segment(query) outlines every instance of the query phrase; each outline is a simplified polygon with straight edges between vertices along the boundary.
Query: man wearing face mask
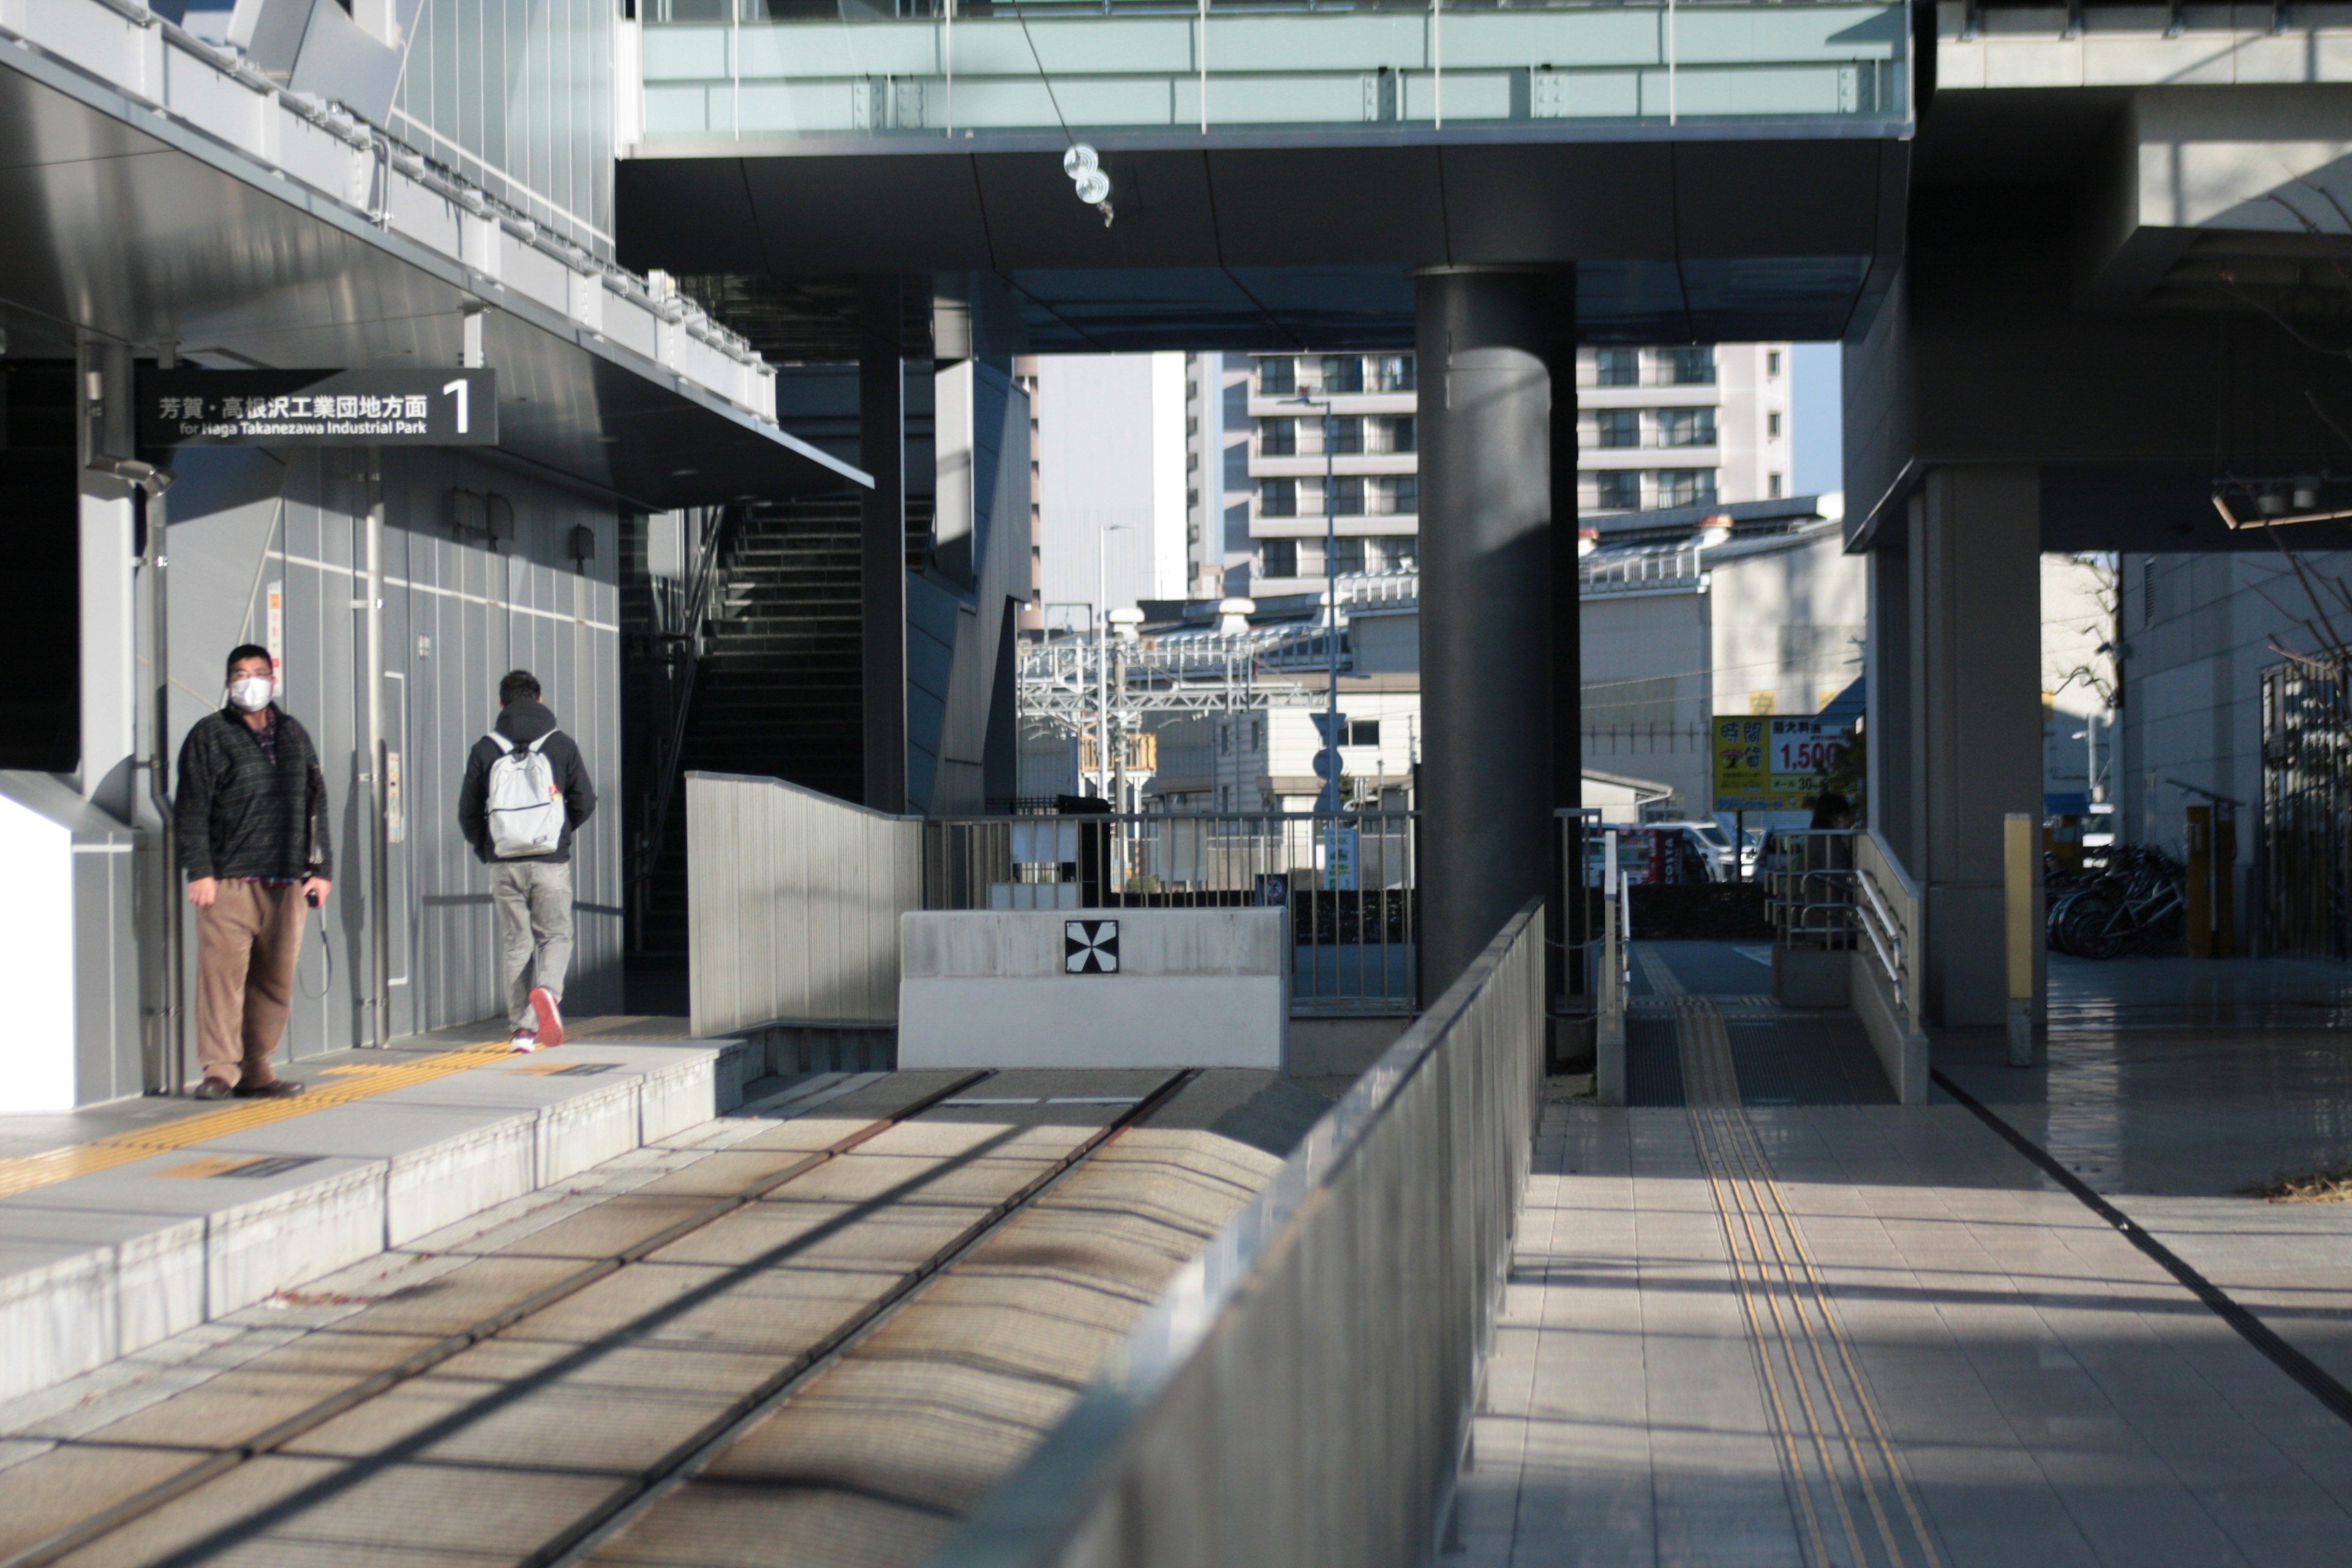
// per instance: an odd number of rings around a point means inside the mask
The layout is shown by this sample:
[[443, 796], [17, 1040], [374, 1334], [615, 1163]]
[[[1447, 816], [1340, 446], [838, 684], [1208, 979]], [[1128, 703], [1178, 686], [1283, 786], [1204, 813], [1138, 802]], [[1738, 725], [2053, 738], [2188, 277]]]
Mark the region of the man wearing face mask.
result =
[[273, 663], [267, 649], [245, 644], [227, 658], [226, 705], [193, 726], [181, 750], [174, 817], [190, 903], [199, 910], [197, 1026], [202, 1080], [196, 1098], [276, 1097], [300, 1093], [300, 1083], [277, 1077], [269, 1064], [286, 1026], [307, 908], [321, 903], [331, 890], [331, 864], [325, 782], [312, 742], [300, 723], [276, 707]]

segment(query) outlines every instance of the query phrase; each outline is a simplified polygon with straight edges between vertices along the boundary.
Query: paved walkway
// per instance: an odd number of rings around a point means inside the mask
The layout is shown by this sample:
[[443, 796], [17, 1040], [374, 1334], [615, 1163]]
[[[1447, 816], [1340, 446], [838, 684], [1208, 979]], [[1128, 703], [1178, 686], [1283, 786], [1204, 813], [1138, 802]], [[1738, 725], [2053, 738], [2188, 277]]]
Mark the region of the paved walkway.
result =
[[[1618, 1110], [1556, 1105], [1548, 1112], [1461, 1502], [1462, 1554], [1477, 1564], [2256, 1564], [2352, 1563], [2352, 1428], [2119, 1232], [1947, 1095], [1927, 1106], [1746, 1104], [1721, 1003], [1678, 982], [1752, 990], [1756, 982], [1712, 955], [1668, 947], [1643, 955], [1674, 1026], [1685, 1104]], [[2352, 1205], [2269, 1205], [2237, 1189], [2352, 1142], [2352, 1089], [2333, 1033], [2340, 978], [2332, 969], [2147, 963], [2053, 965], [2055, 1033], [2047, 1068], [2012, 1072], [1991, 1037], [1938, 1039], [1937, 1068], [2068, 1164], [2316, 1363], [2352, 1383]]]

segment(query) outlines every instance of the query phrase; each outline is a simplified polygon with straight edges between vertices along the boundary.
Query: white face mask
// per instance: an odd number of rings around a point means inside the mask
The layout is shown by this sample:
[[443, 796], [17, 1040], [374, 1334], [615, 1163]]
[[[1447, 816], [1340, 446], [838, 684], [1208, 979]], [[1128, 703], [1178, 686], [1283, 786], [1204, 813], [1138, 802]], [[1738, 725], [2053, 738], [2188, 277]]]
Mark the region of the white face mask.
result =
[[228, 686], [228, 695], [232, 703], [242, 710], [251, 712], [259, 711], [269, 704], [274, 694], [274, 682], [269, 677], [248, 677], [232, 680]]

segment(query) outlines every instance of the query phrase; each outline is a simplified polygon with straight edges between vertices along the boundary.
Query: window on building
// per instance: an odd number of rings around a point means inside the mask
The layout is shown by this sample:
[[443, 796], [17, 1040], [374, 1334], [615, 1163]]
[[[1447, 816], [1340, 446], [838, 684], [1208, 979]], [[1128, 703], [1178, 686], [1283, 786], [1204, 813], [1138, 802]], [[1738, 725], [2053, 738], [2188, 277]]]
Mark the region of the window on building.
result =
[[1376, 356], [1372, 362], [1374, 390], [1385, 393], [1396, 393], [1416, 390], [1414, 356], [1408, 354]]
[[1365, 390], [1364, 362], [1360, 356], [1347, 355], [1343, 356], [1326, 356], [1322, 362], [1322, 390], [1327, 394], [1349, 394], [1360, 393]]
[[1254, 751], [1263, 746], [1264, 731], [1264, 720], [1253, 718], [1250, 728], [1250, 747]]
[[1372, 542], [1378, 551], [1380, 569], [1391, 571], [1410, 571], [1417, 568], [1417, 537], [1411, 535], [1381, 536]]
[[1258, 361], [1259, 390], [1265, 395], [1290, 395], [1297, 392], [1296, 361], [1288, 357], [1271, 357]]
[[1414, 416], [1401, 416], [1387, 418], [1384, 422], [1385, 431], [1385, 444], [1382, 449], [1391, 453], [1411, 453], [1417, 450], [1417, 423]]
[[1767, 416], [1767, 438], [1777, 439], [1782, 436], [1783, 416], [1780, 411], [1769, 411]]
[[1346, 725], [1346, 733], [1342, 744], [1357, 746], [1377, 746], [1380, 742], [1381, 721], [1349, 721]]
[[1218, 727], [1219, 749], [1222, 754], [1230, 755], [1232, 751], [1232, 722], [1222, 722]]
[[1261, 542], [1261, 575], [1270, 578], [1293, 578], [1298, 575], [1298, 541], [1285, 539], [1273, 539]]
[[1365, 450], [1365, 420], [1360, 416], [1333, 417], [1328, 426], [1331, 451], [1337, 455], [1361, 455]]
[[1640, 509], [1642, 502], [1640, 472], [1633, 470], [1616, 470], [1596, 472], [1596, 508], [1604, 510], [1631, 510]]
[[1298, 512], [1297, 480], [1286, 478], [1269, 478], [1260, 481], [1260, 514], [1271, 517], [1295, 517]]
[[1340, 516], [1361, 516], [1367, 513], [1367, 484], [1363, 476], [1339, 476], [1331, 480], [1332, 513]]
[[1366, 571], [1366, 541], [1360, 537], [1341, 537], [1331, 542], [1330, 570], [1333, 575], [1360, 574]]
[[1657, 475], [1657, 505], [1663, 509], [1715, 504], [1717, 499], [1716, 473], [1711, 468], [1661, 469]]
[[1767, 481], [1768, 499], [1778, 500], [1783, 497], [1783, 476], [1778, 472], [1768, 473]]
[[1285, 418], [1270, 418], [1260, 422], [1260, 453], [1265, 456], [1294, 456], [1297, 449], [1297, 421]]
[[1390, 478], [1385, 486], [1385, 511], [1396, 515], [1415, 515], [1418, 511], [1418, 479], [1416, 475], [1400, 475]]
[[1633, 409], [1605, 409], [1597, 412], [1595, 416], [1596, 446], [1604, 448], [1629, 448], [1638, 447], [1640, 438], [1640, 412]]
[[1678, 385], [1714, 384], [1717, 379], [1713, 345], [1696, 345], [1661, 350], [1661, 368], [1666, 384]]
[[1617, 348], [1597, 350], [1596, 354], [1596, 384], [1601, 386], [1632, 386], [1639, 384], [1639, 350]]
[[1670, 408], [1658, 411], [1659, 446], [1666, 447], [1709, 447], [1717, 443], [1715, 410], [1711, 408]]
[[1779, 351], [1768, 351], [1766, 357], [1766, 373], [1768, 376], [1776, 377], [1781, 374], [1782, 364], [1782, 353]]

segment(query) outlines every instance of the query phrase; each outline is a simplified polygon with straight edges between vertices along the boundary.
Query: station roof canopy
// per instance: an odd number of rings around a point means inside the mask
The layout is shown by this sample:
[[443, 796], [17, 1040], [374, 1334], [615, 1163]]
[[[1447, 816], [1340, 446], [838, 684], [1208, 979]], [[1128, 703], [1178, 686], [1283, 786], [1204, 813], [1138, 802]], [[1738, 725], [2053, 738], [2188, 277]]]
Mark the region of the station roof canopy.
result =
[[41, 48], [26, 47], [0, 54], [0, 314], [12, 357], [68, 356], [86, 336], [128, 343], [142, 356], [168, 339], [193, 363], [257, 368], [362, 368], [372, 364], [455, 365], [459, 362], [467, 308], [480, 306], [485, 363], [499, 374], [500, 450], [507, 459], [650, 510], [868, 485], [868, 477], [698, 383], [344, 202], [332, 199], [246, 152]]

